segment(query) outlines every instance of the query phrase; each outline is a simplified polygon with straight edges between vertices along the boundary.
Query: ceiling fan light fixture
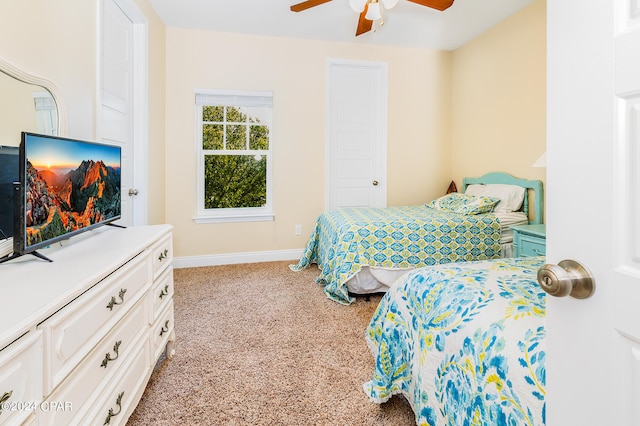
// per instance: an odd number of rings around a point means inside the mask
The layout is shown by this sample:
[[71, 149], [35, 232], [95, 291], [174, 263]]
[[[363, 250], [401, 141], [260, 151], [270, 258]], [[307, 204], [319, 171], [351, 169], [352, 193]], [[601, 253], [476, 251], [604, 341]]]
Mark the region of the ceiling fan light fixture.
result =
[[381, 14], [380, 5], [378, 1], [379, 0], [371, 0], [368, 6], [368, 8], [367, 12], [365, 16], [366, 19], [373, 21], [380, 19], [382, 18]]
[[382, 0], [382, 2], [385, 8], [389, 10], [396, 6], [398, 2], [398, 0]]
[[367, 0], [349, 0], [349, 3], [351, 7], [354, 11], [358, 13], [362, 13], [364, 9], [367, 2]]
[[[386, 10], [391, 9], [397, 5], [398, 0], [349, 0], [349, 4], [352, 9], [359, 14], [355, 35], [359, 36], [372, 30], [375, 31], [375, 26], [379, 27], [383, 25], [381, 10], [381, 2]], [[442, 11], [448, 8], [453, 4], [455, 0], [408, 0], [408, 1], [437, 10]], [[302, 0], [301, 2], [290, 6], [290, 10], [294, 12], [300, 12], [332, 1], [334, 0]]]

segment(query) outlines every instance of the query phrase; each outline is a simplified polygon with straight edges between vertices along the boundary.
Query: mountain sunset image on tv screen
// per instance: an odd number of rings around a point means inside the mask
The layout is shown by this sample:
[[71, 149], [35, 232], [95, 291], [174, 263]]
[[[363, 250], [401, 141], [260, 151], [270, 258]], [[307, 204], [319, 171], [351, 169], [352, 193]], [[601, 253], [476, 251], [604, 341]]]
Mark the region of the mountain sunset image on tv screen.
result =
[[24, 182], [22, 214], [24, 243], [23, 250], [36, 249], [54, 241], [69, 237], [73, 234], [121, 218], [121, 147], [56, 137], [24, 133], [23, 137], [24, 163], [21, 164]]

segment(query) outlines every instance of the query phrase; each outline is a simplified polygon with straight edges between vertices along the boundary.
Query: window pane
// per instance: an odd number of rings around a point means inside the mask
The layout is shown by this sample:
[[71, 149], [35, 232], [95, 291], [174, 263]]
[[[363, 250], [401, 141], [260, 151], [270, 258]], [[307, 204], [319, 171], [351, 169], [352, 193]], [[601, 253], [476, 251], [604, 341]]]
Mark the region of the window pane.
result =
[[226, 121], [229, 122], [241, 122], [243, 123], [247, 121], [246, 118], [246, 108], [240, 107], [227, 107], [227, 114]]
[[203, 106], [203, 121], [216, 122], [222, 122], [224, 119], [224, 107], [220, 106]]
[[250, 141], [249, 148], [253, 150], [269, 150], [269, 128], [266, 126], [251, 125], [250, 128]]
[[224, 148], [223, 141], [223, 124], [203, 124], [203, 149], [208, 150], [220, 150]]
[[266, 202], [266, 190], [267, 186], [266, 171], [266, 156], [232, 155], [207, 155], [205, 159], [205, 189], [204, 200], [206, 209], [252, 207], [263, 207]]
[[246, 113], [249, 123], [258, 123], [267, 124], [271, 122], [272, 112], [272, 108], [260, 107], [246, 107]]
[[226, 125], [226, 149], [237, 150], [242, 150], [247, 149], [246, 142], [246, 125]]

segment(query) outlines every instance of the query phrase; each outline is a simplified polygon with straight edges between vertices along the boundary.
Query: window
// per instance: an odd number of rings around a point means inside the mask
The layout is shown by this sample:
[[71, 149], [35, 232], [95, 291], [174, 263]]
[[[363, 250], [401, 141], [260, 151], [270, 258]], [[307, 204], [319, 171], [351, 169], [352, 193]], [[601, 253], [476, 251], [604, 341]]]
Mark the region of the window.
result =
[[217, 91], [213, 92], [197, 91], [196, 96], [196, 116], [198, 124], [196, 139], [198, 148], [198, 216], [194, 219], [198, 223], [222, 221], [250, 221], [273, 220], [271, 180], [272, 146], [271, 140], [272, 96], [271, 92], [237, 92]]
[[33, 96], [36, 114], [36, 128], [38, 133], [57, 136], [58, 134], [57, 123], [58, 125], [57, 108], [55, 102], [52, 96], [49, 92], [41, 91], [32, 92]]

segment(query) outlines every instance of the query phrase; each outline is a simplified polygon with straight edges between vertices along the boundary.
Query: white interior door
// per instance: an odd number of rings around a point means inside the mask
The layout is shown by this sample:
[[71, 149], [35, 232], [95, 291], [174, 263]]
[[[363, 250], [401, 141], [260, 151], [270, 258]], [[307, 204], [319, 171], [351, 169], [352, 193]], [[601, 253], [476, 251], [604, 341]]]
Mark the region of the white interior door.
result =
[[147, 119], [147, 97], [146, 70], [147, 66], [146, 37], [146, 22], [132, 0], [102, 0], [101, 53], [101, 76], [99, 136], [102, 141], [122, 146], [122, 218], [120, 223], [124, 225], [146, 225], [147, 211]]
[[547, 0], [548, 97], [547, 184], [547, 262], [556, 264], [563, 259], [576, 259], [591, 270], [596, 282], [596, 292], [591, 298], [583, 300], [547, 296], [547, 425], [640, 425], [640, 232], [640, 3], [636, 0]]
[[386, 207], [386, 145], [387, 123], [387, 64], [363, 62], [329, 60], [327, 75], [327, 166], [326, 170], [327, 208], [371, 206], [371, 207]]

